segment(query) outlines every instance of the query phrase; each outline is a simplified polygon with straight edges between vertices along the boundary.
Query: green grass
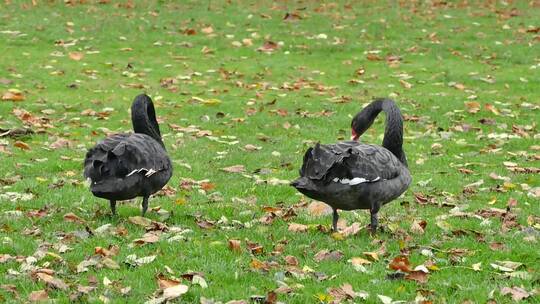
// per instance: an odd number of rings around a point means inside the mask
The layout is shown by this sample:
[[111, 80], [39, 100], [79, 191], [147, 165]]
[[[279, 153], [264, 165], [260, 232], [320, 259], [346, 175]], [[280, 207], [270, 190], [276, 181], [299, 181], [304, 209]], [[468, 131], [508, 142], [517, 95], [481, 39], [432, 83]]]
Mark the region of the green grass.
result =
[[[485, 302], [492, 297], [499, 302], [511, 302], [510, 296], [501, 294], [501, 288], [519, 286], [533, 294], [526, 301], [537, 303], [540, 257], [538, 249], [540, 207], [538, 198], [528, 193], [540, 184], [539, 174], [510, 172], [502, 162], [514, 162], [520, 167], [538, 167], [540, 55], [538, 28], [540, 9], [527, 2], [465, 5], [403, 5], [375, 2], [317, 4], [253, 2], [230, 4], [220, 1], [135, 1], [133, 7], [123, 2], [103, 4], [58, 4], [15, 1], [0, 5], [1, 70], [0, 94], [16, 88], [25, 96], [24, 102], [0, 101], [0, 128], [10, 129], [26, 125], [13, 114], [14, 109], [25, 109], [50, 127], [25, 123], [37, 133], [20, 138], [0, 137], [0, 195], [10, 192], [34, 194], [29, 201], [0, 199], [0, 253], [22, 258], [0, 263], [0, 284], [14, 284], [19, 296], [0, 288], [0, 302], [25, 302], [32, 291], [48, 289], [50, 298], [64, 304], [80, 285], [97, 278], [97, 288], [81, 299], [98, 303], [103, 295], [114, 303], [139, 302], [149, 299], [158, 288], [156, 275], [178, 276], [189, 271], [203, 272], [208, 288], [192, 285], [181, 301], [198, 303], [201, 297], [224, 301], [245, 299], [277, 289], [279, 279], [294, 289], [293, 294], [277, 296], [285, 303], [317, 303], [332, 288], [347, 283], [370, 294], [367, 303], [379, 302], [377, 294], [412, 302], [420, 290], [429, 291], [426, 298], [438, 303]], [[384, 96], [395, 98], [406, 117], [418, 117], [405, 123], [405, 147], [414, 181], [406, 195], [381, 209], [381, 222], [391, 229], [372, 238], [364, 231], [340, 241], [313, 228], [306, 233], [288, 232], [288, 222], [330, 226], [331, 216], [313, 217], [304, 207], [296, 208], [297, 217], [264, 225], [256, 221], [265, 214], [262, 206], [291, 206], [307, 200], [287, 185], [255, 184], [253, 179], [219, 169], [243, 163], [248, 173], [264, 179], [294, 180], [304, 152], [311, 142], [331, 143], [349, 137], [350, 118], [373, 98]], [[119, 216], [111, 219], [106, 201], [93, 197], [82, 181], [82, 163], [86, 150], [106, 135], [102, 127], [114, 132], [131, 131], [128, 111], [132, 98], [143, 91], [154, 97], [166, 147], [176, 167], [169, 185], [176, 194], [151, 198], [150, 207], [160, 206], [171, 213], [165, 224], [193, 230], [186, 240], [170, 243], [163, 239], [157, 243], [133, 248], [128, 245], [145, 233], [144, 229], [127, 221], [129, 217], [139, 215], [140, 200], [118, 205]], [[440, 270], [432, 271], [426, 284], [387, 278], [389, 262], [401, 252], [408, 253], [413, 267], [431, 260]], [[444, 220], [451, 228], [444, 230], [439, 217], [450, 214], [450, 207], [438, 206], [446, 202], [458, 206], [470, 215], [481, 209], [505, 208], [510, 197], [518, 201], [511, 210], [520, 225], [505, 231], [499, 218], [491, 218], [488, 223], [477, 217], [450, 217]], [[53, 290], [21, 269], [22, 259], [35, 254], [40, 245], [49, 254], [34, 263], [39, 268], [48, 268], [70, 286], [68, 290]], [[94, 254], [94, 247], [120, 246], [119, 255], [110, 257], [121, 266], [118, 270], [103, 268], [77, 274], [76, 265]], [[320, 282], [310, 273], [303, 280], [287, 274], [283, 256], [297, 256], [300, 268], [306, 266], [331, 278]], [[499, 260], [521, 261], [528, 278], [505, 278], [489, 264]], [[126, 236], [97, 235], [89, 238], [63, 237], [89, 228], [93, 230], [107, 223], [128, 229]], [[383, 241], [387, 253], [367, 267], [367, 273], [357, 272], [347, 260], [379, 249]], [[169, 124], [185, 127], [194, 125], [228, 141], [238, 140], [239, 144], [229, 145], [174, 130]], [[181, 188], [181, 181], [185, 179], [208, 180], [216, 187], [206, 192]], [[224, 216], [232, 228], [204, 230], [196, 225], [197, 216], [215, 222]], [[322, 249], [337, 249], [344, 253], [342, 260], [317, 262], [312, 257]], [[154, 262], [136, 268], [123, 263], [129, 254], [158, 256]], [[379, 119], [361, 140], [372, 143], [381, 143], [384, 119]], [[343, 220], [368, 224], [367, 212], [341, 212]], [[266, 273], [250, 268], [252, 258], [279, 264]], [[245, 247], [245, 239], [264, 246], [264, 254], [253, 257]], [[266, 39], [283, 45], [270, 54], [256, 51]], [[419, 236], [409, 230], [415, 218], [427, 221], [425, 233]], [[87, 108], [99, 112], [106, 108], [115, 109], [104, 119], [80, 114]], [[470, 253], [452, 264], [448, 251], [459, 247]], [[60, 137], [70, 140], [70, 148], [52, 149], [48, 146]], [[481, 234], [483, 241], [478, 241], [474, 234], [455, 236], [451, 231], [471, 229]], [[430, 196], [435, 204], [417, 204], [414, 192]], [[242, 252], [228, 250], [228, 239], [242, 240]], [[464, 186], [482, 179], [484, 183], [473, 193], [464, 193]], [[86, 221], [84, 225], [63, 220], [70, 211]], [[29, 217], [27, 212], [47, 207], [44, 218]], [[175, 78], [175, 89], [160, 86], [160, 79]], [[467, 100], [481, 104], [478, 113], [468, 113]], [[511, 178], [507, 185], [488, 176], [491, 172]], [[218, 105], [205, 105], [192, 97], [221, 100]], [[282, 17], [297, 10], [302, 20], [285, 21]], [[231, 225], [233, 220], [253, 223], [249, 229]], [[488, 246], [494, 242], [504, 243], [506, 250], [494, 251]], [[246, 143], [262, 147], [260, 151], [244, 152]], [[80, 61], [69, 59], [70, 51], [85, 54]], [[399, 64], [393, 67], [385, 58], [399, 55]], [[243, 39], [251, 39], [252, 46], [232, 46]], [[241, 203], [232, 198], [256, 198], [256, 203]], [[517, 137], [498, 139], [488, 135], [504, 133]], [[367, 52], [375, 52], [382, 60], [367, 60]], [[17, 140], [28, 144], [29, 151], [15, 147]], [[285, 243], [282, 254], [273, 252], [280, 241]], [[73, 249], [59, 254], [58, 245], [65, 244]], [[513, 125], [526, 129], [521, 135], [512, 132]], [[123, 297], [119, 289], [130, 285], [131, 291]], [[148, 218], [161, 221], [157, 212], [150, 212]], [[120, 285], [104, 286], [104, 277]], [[482, 262], [480, 272], [467, 268]], [[473, 170], [469, 175], [457, 171], [461, 167]], [[495, 124], [481, 124], [480, 119], [493, 119]], [[434, 257], [421, 255], [429, 247]], [[34, 228], [40, 229], [36, 236], [27, 233]], [[498, 112], [491, 112], [485, 105], [492, 104]], [[211, 195], [220, 195], [221, 201], [212, 201]], [[186, 35], [188, 29], [195, 29], [195, 35]], [[413, 86], [406, 89], [400, 78]], [[213, 34], [202, 31], [211, 25]], [[509, 16], [514, 7], [518, 16]], [[354, 74], [363, 67], [364, 75]], [[7, 181], [20, 176], [14, 184]], [[166, 265], [175, 273], [168, 275]]]

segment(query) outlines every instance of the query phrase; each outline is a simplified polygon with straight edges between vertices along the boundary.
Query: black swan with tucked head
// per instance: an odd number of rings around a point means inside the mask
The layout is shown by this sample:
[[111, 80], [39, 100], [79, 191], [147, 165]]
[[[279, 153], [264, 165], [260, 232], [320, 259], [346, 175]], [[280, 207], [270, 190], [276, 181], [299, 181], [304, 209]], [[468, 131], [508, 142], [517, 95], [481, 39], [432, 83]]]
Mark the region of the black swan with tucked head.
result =
[[[406, 157], [402, 148], [403, 140], [403, 120], [400, 111], [395, 102], [389, 99], [377, 99], [367, 106], [354, 117], [351, 124], [353, 141], [345, 141], [327, 145], [316, 144], [315, 148], [309, 148], [304, 155], [303, 164], [300, 170], [300, 177], [291, 183], [297, 190], [309, 197], [326, 203], [333, 208], [333, 230], [337, 232], [338, 209], [344, 210], [369, 209], [371, 214], [371, 231], [375, 232], [378, 225], [378, 212], [381, 206], [399, 197], [408, 187], [411, 182], [411, 176], [407, 167]], [[383, 143], [382, 147], [376, 145], [366, 144], [355, 141], [370, 127], [377, 116], [382, 111], [386, 112], [386, 124]]]
[[143, 217], [148, 207], [149, 196], [162, 188], [168, 181], [172, 174], [172, 166], [161, 137], [153, 103], [149, 96], [142, 94], [135, 98], [131, 108], [131, 115], [134, 133], [128, 133], [111, 135], [98, 143], [87, 152], [84, 164], [84, 177], [90, 180], [90, 190], [95, 196], [109, 200], [112, 213], [116, 215], [116, 201], [132, 199], [139, 196], [143, 196], [142, 209]]

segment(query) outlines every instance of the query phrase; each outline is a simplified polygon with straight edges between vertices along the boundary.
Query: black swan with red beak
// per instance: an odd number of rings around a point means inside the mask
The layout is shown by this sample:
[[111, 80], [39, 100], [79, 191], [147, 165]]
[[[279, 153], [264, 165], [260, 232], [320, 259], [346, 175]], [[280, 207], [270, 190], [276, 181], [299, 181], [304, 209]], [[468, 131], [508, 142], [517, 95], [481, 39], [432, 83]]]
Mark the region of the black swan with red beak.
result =
[[139, 196], [143, 196], [142, 207], [142, 216], [147, 211], [149, 196], [158, 191], [168, 182], [172, 174], [172, 166], [164, 145], [157, 120], [153, 103], [149, 96], [142, 94], [135, 98], [131, 108], [132, 125], [135, 133], [128, 133], [111, 135], [98, 143], [87, 152], [84, 164], [84, 177], [90, 180], [90, 190], [95, 196], [109, 200], [112, 213], [116, 215], [116, 201], [132, 199]]
[[[403, 119], [399, 109], [393, 100], [387, 99], [377, 99], [367, 106], [354, 117], [351, 124], [353, 141], [345, 141], [327, 145], [318, 144], [306, 151], [300, 171], [300, 177], [290, 184], [300, 192], [309, 197], [326, 203], [333, 208], [333, 230], [337, 232], [338, 210], [369, 209], [371, 214], [370, 229], [375, 232], [378, 225], [378, 213], [381, 206], [395, 199], [405, 192], [411, 182], [411, 176], [408, 169], [406, 157], [402, 147], [403, 143]], [[386, 115], [386, 124], [383, 142], [382, 146], [361, 143], [356, 140], [370, 127], [377, 116], [382, 110]]]

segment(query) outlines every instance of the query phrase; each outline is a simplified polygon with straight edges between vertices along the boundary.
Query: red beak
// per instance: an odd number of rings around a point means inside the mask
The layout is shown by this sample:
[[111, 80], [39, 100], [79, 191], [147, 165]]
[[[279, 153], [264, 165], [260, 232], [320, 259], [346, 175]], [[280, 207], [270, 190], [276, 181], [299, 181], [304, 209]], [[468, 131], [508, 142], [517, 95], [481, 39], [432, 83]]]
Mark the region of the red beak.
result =
[[358, 135], [354, 129], [351, 129], [352, 137], [351, 135], [351, 140], [355, 141], [359, 139], [360, 135]]

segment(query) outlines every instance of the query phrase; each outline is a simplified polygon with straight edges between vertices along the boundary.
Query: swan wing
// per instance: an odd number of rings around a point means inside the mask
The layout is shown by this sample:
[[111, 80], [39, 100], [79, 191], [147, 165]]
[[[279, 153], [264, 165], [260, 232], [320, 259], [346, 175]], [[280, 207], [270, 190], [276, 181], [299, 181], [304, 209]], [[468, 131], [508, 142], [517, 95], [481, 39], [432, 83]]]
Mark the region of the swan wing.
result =
[[375, 182], [394, 178], [399, 175], [401, 163], [391, 152], [380, 146], [364, 144], [353, 141], [347, 141], [329, 145], [322, 145], [318, 144], [313, 148], [308, 149], [305, 154], [303, 165], [299, 174], [312, 180], [319, 180], [327, 183], [332, 182], [338, 182], [345, 184], [354, 185], [369, 182]]
[[111, 177], [121, 178], [139, 174], [149, 177], [157, 172], [170, 169], [170, 162], [164, 148], [150, 136], [143, 134], [136, 133], [134, 134], [116, 134], [108, 137], [101, 141], [95, 146], [89, 150], [86, 156], [84, 175], [87, 178], [91, 178], [94, 182]]

